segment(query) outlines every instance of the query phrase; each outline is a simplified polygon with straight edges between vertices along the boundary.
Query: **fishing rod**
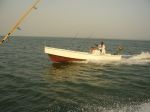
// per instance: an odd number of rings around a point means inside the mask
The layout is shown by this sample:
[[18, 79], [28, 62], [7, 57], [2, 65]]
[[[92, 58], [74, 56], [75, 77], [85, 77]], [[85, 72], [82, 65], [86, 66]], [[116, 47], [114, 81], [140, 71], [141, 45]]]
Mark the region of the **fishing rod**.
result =
[[10, 35], [16, 31], [16, 29], [20, 30], [19, 26], [21, 23], [25, 18], [26, 17], [28, 16], [31, 11], [37, 9], [36, 5], [42, 0], [36, 0], [36, 2], [27, 10], [28, 11], [24, 13], [26, 14], [23, 14], [12, 28], [2, 39], [1, 41], [0, 39], [0, 45], [1, 45], [8, 39]]

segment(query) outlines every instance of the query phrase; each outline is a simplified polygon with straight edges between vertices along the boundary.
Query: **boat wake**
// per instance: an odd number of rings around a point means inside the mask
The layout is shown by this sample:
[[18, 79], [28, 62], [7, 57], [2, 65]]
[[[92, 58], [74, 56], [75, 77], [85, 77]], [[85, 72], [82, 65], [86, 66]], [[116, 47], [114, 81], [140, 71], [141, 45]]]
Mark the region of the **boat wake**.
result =
[[108, 61], [103, 62], [100, 60], [88, 60], [87, 63], [103, 64], [120, 64], [135, 65], [145, 65], [150, 63], [150, 52], [141, 52], [140, 54], [130, 55], [122, 55], [122, 59], [118, 61], [114, 61], [116, 62], [112, 61], [113, 62]]
[[123, 55], [123, 57], [121, 61], [122, 64], [135, 65], [142, 65], [149, 64], [150, 62], [150, 53], [148, 52], [141, 52], [140, 54], [132, 55]]
[[92, 112], [90, 111], [97, 112], [149, 112], [150, 110], [150, 103], [143, 103], [141, 104], [137, 105], [139, 104], [135, 105], [128, 105], [121, 107], [111, 108], [113, 109], [109, 108], [111, 109], [107, 108], [109, 109], [100, 106], [94, 105], [87, 105], [82, 107], [82, 111], [83, 110], [87, 112]]

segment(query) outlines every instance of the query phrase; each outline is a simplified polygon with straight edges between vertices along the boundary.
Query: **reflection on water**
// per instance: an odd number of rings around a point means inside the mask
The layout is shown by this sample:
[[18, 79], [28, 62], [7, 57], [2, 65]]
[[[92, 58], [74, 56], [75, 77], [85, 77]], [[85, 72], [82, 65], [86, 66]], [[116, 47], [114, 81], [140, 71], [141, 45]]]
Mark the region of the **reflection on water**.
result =
[[[54, 63], [48, 67], [46, 71], [47, 71], [45, 75], [44, 76], [47, 80], [54, 81], [70, 81], [68, 82], [79, 84], [84, 83], [97, 86], [101, 85], [105, 85], [110, 83], [111, 82], [112, 82], [111, 78], [107, 78], [109, 77], [109, 74], [104, 73], [106, 72], [110, 72], [111, 70], [107, 68], [111, 68], [112, 66], [108, 64], [109, 65], [104, 65], [90, 64], [74, 63]], [[113, 72], [115, 69], [116, 66], [114, 66], [114, 68]]]
[[[143, 87], [143, 83], [139, 83], [143, 80], [146, 81], [147, 75], [144, 75], [141, 77], [137, 70], [134, 69], [134, 66], [132, 67], [128, 65], [112, 64], [88, 64], [62, 63], [56, 63], [49, 65], [49, 66], [43, 76], [46, 81], [51, 85], [48, 89], [52, 96], [55, 96], [55, 103], [50, 105], [50, 108], [54, 108], [57, 110], [62, 107], [66, 107], [66, 105], [69, 105], [73, 108], [69, 108], [70, 109], [69, 110], [84, 111], [89, 112], [93, 110], [96, 110], [93, 112], [102, 111], [119, 111], [123, 112], [129, 110], [129, 112], [134, 111], [140, 111], [141, 109], [141, 105], [146, 104], [144, 103], [149, 104], [147, 93], [149, 88], [149, 86], [148, 88], [149, 82]], [[139, 66], [139, 70], [140, 70], [144, 67]], [[69, 109], [64, 108], [65, 112], [67, 110]]]
[[64, 81], [68, 80], [71, 81], [76, 80], [74, 79], [78, 74], [79, 76], [80, 68], [82, 68], [78, 65], [69, 63], [54, 63], [51, 65], [50, 66], [47, 70], [48, 71], [46, 76], [47, 78], [51, 78], [51, 80], [56, 81]]

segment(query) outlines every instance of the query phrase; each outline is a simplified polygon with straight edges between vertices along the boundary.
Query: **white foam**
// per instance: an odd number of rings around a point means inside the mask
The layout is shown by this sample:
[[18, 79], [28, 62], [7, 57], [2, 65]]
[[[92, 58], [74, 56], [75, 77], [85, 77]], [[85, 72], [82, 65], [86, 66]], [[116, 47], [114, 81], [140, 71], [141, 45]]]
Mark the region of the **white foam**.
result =
[[94, 60], [95, 59], [91, 60], [88, 60], [86, 63], [103, 64], [101, 65], [106, 64], [118, 64], [116, 65], [120, 64], [135, 65], [142, 65], [149, 64], [150, 62], [150, 53], [148, 52], [141, 52], [140, 54], [132, 55], [123, 55], [121, 60], [119, 61], [114, 61], [116, 62], [112, 61], [108, 61]]
[[148, 52], [141, 52], [141, 54], [132, 55], [128, 56], [130, 55], [126, 56], [125, 55], [123, 59], [122, 57], [121, 63], [126, 64], [133, 65], [131, 64], [142, 65], [150, 63], [150, 53]]
[[148, 52], [142, 52], [142, 53], [137, 55], [133, 55], [130, 59], [139, 60], [145, 60], [146, 58], [146, 60], [149, 59], [150, 59], [150, 53]]
[[113, 109], [107, 112], [117, 112], [115, 111], [122, 112], [150, 112], [150, 103], [145, 103], [138, 105], [134, 105], [126, 106], [122, 108], [118, 109]]
[[128, 105], [120, 107], [119, 106], [115, 108], [108, 108], [110, 107], [107, 108], [96, 105], [87, 105], [83, 106], [81, 110], [89, 112], [93, 111], [91, 112], [150, 112], [150, 103], [141, 103], [143, 104], [135, 105]]

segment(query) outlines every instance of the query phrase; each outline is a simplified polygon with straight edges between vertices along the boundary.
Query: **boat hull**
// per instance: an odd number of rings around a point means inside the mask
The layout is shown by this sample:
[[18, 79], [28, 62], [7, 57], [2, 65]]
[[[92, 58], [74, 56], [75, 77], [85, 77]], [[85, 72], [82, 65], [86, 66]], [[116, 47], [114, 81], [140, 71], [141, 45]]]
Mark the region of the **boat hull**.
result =
[[52, 54], [48, 54], [49, 57], [51, 61], [56, 62], [73, 62], [86, 61], [85, 59], [78, 59], [66, 57], [54, 55]]
[[79, 62], [83, 61], [81, 62], [86, 61], [98, 61], [102, 62], [107, 61], [117, 61], [121, 60], [121, 55], [117, 55], [105, 54], [92, 53], [84, 52], [75, 51], [69, 50], [61, 49], [50, 47], [45, 47], [45, 53], [48, 54], [49, 57], [52, 62]]

